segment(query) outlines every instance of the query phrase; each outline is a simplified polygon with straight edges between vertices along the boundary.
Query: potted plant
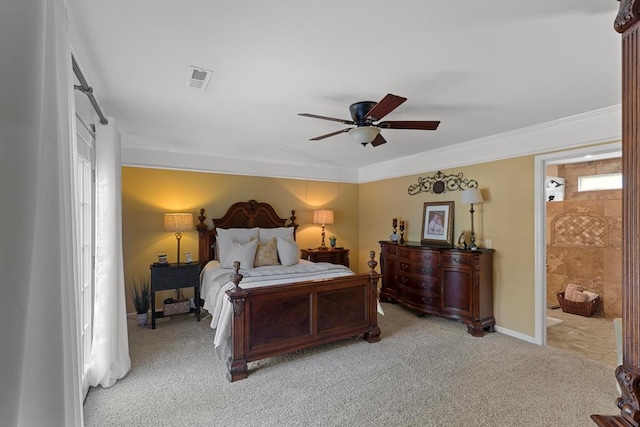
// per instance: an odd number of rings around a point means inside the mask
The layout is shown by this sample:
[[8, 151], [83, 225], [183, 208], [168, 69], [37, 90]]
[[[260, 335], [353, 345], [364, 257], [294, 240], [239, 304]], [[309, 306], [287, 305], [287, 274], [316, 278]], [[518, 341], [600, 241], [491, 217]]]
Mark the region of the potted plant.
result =
[[331, 248], [334, 248], [336, 245], [336, 240], [337, 240], [335, 235], [330, 235], [329, 238]]
[[142, 326], [146, 324], [148, 317], [148, 313], [151, 302], [151, 291], [150, 280], [148, 277], [142, 276], [140, 282], [139, 286], [133, 278], [130, 288], [132, 302], [136, 311], [138, 319], [138, 325]]

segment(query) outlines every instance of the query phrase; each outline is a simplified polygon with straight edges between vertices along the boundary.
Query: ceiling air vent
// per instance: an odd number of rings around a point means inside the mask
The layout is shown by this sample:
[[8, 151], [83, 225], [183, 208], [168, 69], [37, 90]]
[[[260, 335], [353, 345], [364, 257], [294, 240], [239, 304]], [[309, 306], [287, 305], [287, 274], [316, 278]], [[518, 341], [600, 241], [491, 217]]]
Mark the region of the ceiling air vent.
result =
[[187, 72], [187, 79], [186, 86], [195, 90], [201, 91], [205, 91], [207, 87], [211, 77], [212, 71], [192, 66], [189, 66]]

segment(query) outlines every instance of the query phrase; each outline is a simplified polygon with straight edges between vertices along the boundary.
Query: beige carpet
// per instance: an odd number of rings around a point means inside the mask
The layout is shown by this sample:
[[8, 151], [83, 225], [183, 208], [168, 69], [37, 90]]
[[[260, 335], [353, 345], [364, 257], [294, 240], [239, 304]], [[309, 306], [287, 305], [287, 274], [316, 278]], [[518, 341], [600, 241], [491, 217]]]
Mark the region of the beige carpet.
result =
[[158, 323], [156, 330], [131, 324], [130, 331], [132, 371], [110, 389], [92, 388], [84, 404], [86, 426], [455, 426], [591, 426], [590, 413], [616, 414], [615, 401], [617, 397], [613, 369], [599, 362], [578, 358], [563, 350], [538, 346], [497, 333], [478, 338], [471, 337], [463, 324], [429, 316], [420, 319], [412, 312], [395, 305], [383, 304], [386, 315], [379, 317], [383, 340], [372, 345], [358, 338], [249, 364], [249, 378], [230, 384], [225, 380], [225, 363], [215, 357], [211, 348], [213, 334], [206, 321], [196, 323], [193, 317], [178, 317]]

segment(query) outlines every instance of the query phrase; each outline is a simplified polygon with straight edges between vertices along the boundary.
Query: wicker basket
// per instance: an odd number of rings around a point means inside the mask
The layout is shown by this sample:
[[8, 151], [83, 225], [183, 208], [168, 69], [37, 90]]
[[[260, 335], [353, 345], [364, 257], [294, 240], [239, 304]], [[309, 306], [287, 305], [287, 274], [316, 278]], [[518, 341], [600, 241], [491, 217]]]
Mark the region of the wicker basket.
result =
[[182, 299], [180, 300], [175, 300], [171, 303], [165, 303], [163, 306], [163, 316], [167, 316], [177, 314], [188, 313], [190, 310], [190, 299]]
[[557, 292], [557, 298], [561, 308], [562, 308], [563, 312], [580, 315], [586, 317], [590, 317], [595, 311], [600, 298], [598, 297], [591, 301], [585, 302], [576, 302], [568, 300], [564, 298], [565, 292]]

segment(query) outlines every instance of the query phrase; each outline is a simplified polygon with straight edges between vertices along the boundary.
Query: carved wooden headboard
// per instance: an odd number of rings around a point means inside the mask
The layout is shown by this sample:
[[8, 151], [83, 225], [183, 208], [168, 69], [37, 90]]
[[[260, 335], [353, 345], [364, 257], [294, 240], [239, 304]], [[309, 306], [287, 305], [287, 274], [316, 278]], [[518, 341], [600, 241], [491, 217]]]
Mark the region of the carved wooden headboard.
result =
[[295, 240], [296, 230], [298, 226], [295, 221], [295, 210], [291, 210], [291, 216], [287, 219], [279, 217], [273, 207], [267, 203], [250, 200], [247, 202], [238, 202], [233, 204], [228, 210], [223, 217], [212, 219], [213, 224], [213, 228], [209, 229], [205, 222], [204, 209], [200, 209], [199, 223], [197, 226], [199, 237], [199, 261], [202, 267], [210, 260], [216, 259], [216, 247], [215, 243], [216, 237], [216, 228], [251, 228], [255, 227], [266, 228], [293, 227], [293, 235]]

